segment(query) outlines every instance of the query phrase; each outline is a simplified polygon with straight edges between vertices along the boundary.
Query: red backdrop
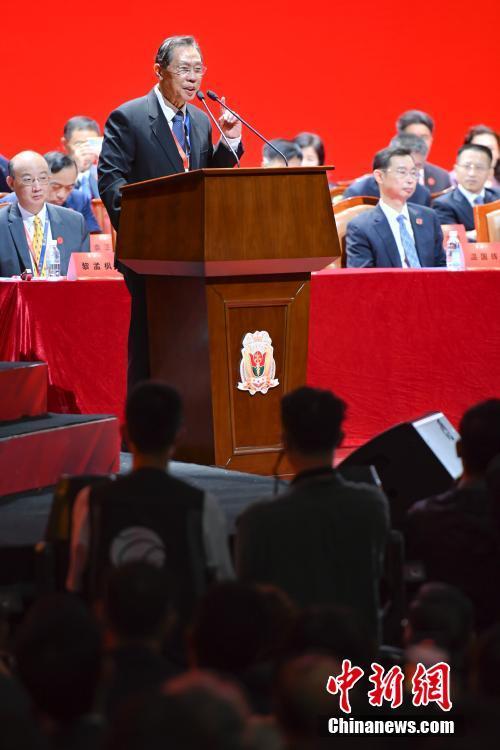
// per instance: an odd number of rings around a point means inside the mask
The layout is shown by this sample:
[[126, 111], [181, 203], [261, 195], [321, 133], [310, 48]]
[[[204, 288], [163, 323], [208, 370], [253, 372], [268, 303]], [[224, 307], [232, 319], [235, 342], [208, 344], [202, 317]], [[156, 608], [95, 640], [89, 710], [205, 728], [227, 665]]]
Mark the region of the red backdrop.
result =
[[[288, 2], [206, 3], [195, 0], [175, 4], [153, 0], [146, 3], [112, 0], [92, 4], [47, 0], [43, 3], [3, 4], [1, 13], [3, 74], [0, 152], [7, 156], [27, 147], [43, 152], [58, 147], [63, 124], [73, 114], [88, 114], [103, 124], [110, 110], [129, 98], [142, 95], [154, 82], [151, 69], [155, 51], [164, 37], [177, 33], [193, 33], [201, 43], [208, 71], [203, 87], [215, 89], [270, 137], [291, 137], [301, 130], [317, 131], [325, 138], [328, 161], [337, 165], [337, 177], [353, 177], [369, 169], [373, 152], [386, 145], [394, 130], [395, 117], [406, 108], [420, 108], [432, 113], [438, 125], [431, 160], [449, 168], [468, 125], [481, 122], [500, 127], [499, 106], [493, 76], [498, 69], [498, 51], [494, 32], [498, 11], [497, 0], [483, 0], [478, 13], [462, 0], [425, 1], [416, 5], [393, 0], [319, 1], [309, 4]], [[260, 164], [260, 146], [251, 135], [246, 135], [246, 166]]]

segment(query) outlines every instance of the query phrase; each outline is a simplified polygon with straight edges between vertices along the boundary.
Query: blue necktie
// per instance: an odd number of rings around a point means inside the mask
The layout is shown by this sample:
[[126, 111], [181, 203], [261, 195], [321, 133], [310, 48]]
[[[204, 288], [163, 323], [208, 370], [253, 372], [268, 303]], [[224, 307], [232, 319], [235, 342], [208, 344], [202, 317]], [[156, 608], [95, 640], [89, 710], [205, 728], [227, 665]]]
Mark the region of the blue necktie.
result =
[[92, 195], [90, 187], [90, 178], [88, 172], [87, 172], [82, 175], [80, 182], [80, 191], [84, 196], [90, 200], [92, 199]]
[[484, 199], [482, 196], [478, 195], [474, 200], [474, 204], [477, 205], [483, 205], [484, 203]]
[[396, 218], [400, 226], [400, 231], [401, 239], [407, 263], [410, 268], [420, 268], [421, 266], [416, 249], [415, 244], [405, 225], [405, 221], [406, 217], [401, 214]]
[[172, 126], [173, 132], [179, 144], [183, 148], [184, 152], [186, 150], [185, 139], [184, 117], [183, 113], [180, 109], [174, 116]]

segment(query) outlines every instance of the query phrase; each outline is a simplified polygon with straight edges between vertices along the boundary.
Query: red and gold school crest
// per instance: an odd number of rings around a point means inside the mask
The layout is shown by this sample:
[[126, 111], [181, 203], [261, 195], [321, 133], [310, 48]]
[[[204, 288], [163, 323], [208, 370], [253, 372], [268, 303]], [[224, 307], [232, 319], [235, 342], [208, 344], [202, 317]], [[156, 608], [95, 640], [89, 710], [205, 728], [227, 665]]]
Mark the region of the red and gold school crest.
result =
[[240, 375], [241, 379], [237, 386], [239, 390], [249, 391], [250, 395], [254, 395], [258, 392], [266, 394], [269, 389], [279, 385], [279, 381], [275, 378], [276, 366], [273, 354], [272, 341], [267, 331], [256, 331], [252, 333], [247, 333], [243, 339], [243, 347], [241, 351]]

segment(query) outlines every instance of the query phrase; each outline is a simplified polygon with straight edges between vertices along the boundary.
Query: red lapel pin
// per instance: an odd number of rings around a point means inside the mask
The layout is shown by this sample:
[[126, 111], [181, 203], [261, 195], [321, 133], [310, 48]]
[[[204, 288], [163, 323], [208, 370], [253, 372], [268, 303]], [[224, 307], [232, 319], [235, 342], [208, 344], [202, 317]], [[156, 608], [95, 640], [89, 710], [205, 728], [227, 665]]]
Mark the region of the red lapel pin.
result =
[[423, 219], [419, 217], [420, 218], [416, 218], [416, 224], [418, 225], [422, 225], [423, 223]]
[[63, 244], [63, 237], [59, 236], [57, 238], [57, 244]]

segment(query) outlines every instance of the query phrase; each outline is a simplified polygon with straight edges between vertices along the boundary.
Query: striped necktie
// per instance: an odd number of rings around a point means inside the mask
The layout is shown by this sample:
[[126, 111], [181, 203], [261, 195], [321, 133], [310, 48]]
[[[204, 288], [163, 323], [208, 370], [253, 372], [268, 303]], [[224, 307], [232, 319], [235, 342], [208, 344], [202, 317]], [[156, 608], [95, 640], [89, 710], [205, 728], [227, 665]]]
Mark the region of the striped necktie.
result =
[[403, 214], [399, 214], [397, 218], [400, 228], [400, 234], [403, 247], [407, 263], [410, 268], [420, 268], [421, 266], [416, 249], [415, 244], [405, 225], [406, 218]]
[[[36, 265], [36, 268], [38, 268], [43, 241], [43, 232], [42, 223], [39, 215], [35, 216], [33, 221], [34, 231], [32, 243], [32, 250]], [[43, 269], [39, 269], [39, 275], [43, 275], [42, 274]]]
[[173, 117], [172, 125], [172, 129], [179, 144], [185, 152], [186, 149], [185, 133], [184, 122], [184, 116], [182, 110], [179, 110]]

